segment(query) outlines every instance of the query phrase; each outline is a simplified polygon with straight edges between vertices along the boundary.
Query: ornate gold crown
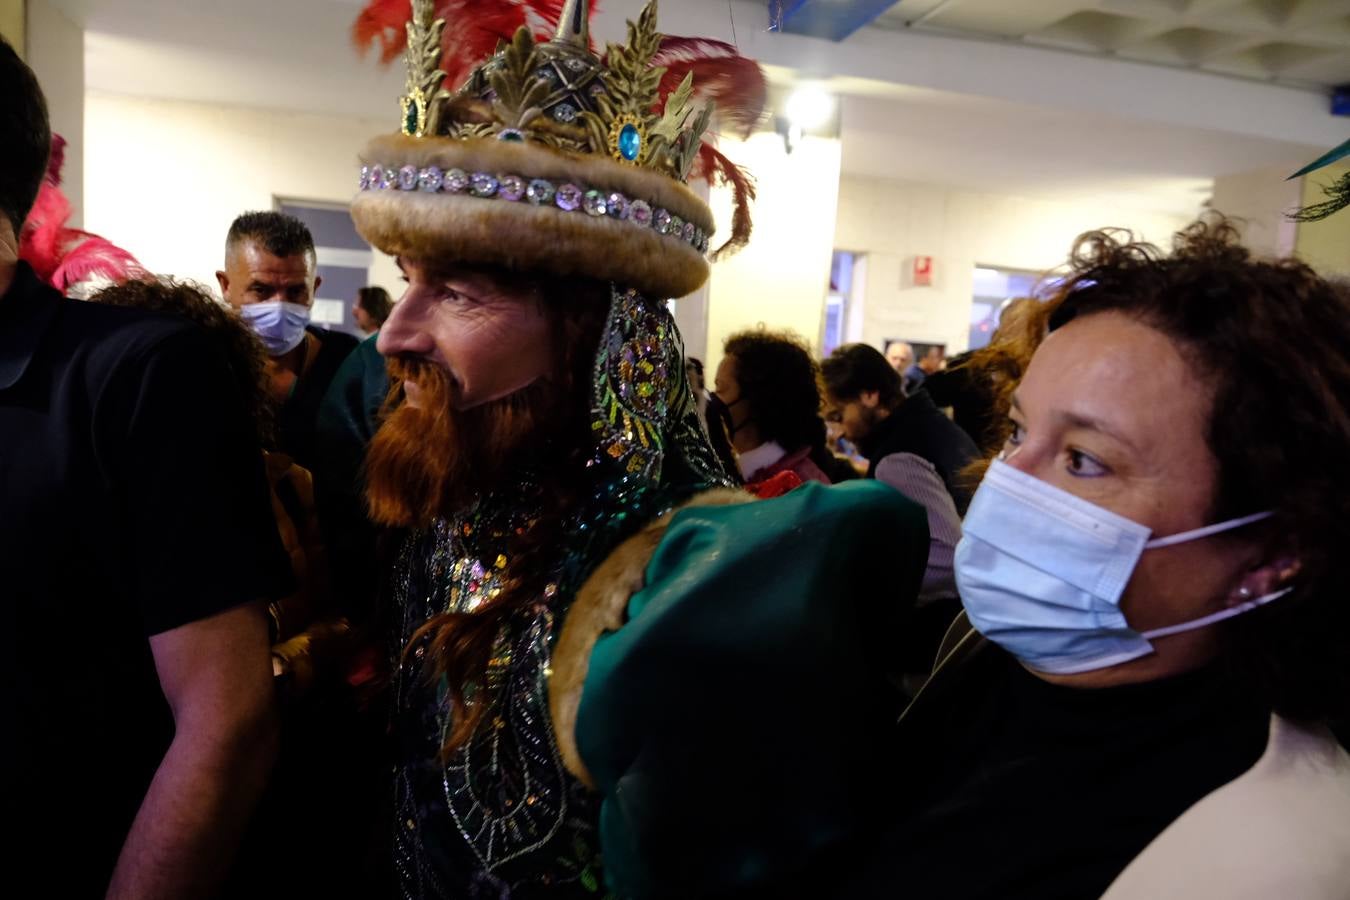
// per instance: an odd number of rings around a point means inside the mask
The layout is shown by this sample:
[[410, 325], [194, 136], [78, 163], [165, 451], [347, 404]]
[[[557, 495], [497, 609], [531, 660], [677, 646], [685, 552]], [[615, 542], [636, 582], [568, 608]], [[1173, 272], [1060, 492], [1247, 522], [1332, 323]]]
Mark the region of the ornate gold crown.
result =
[[698, 288], [708, 276], [707, 251], [714, 226], [707, 204], [685, 186], [713, 112], [711, 102], [695, 109], [691, 74], [660, 104], [661, 67], [651, 65], [661, 45], [654, 0], [629, 27], [626, 45], [610, 45], [603, 62], [590, 51], [586, 0], [568, 0], [554, 37], [539, 42], [523, 27], [453, 93], [444, 88], [445, 72], [439, 68], [444, 20], [433, 20], [433, 0], [412, 0], [413, 20], [407, 24], [407, 91], [402, 100], [402, 134], [378, 138], [368, 147], [353, 216], [366, 239], [387, 252], [424, 258], [443, 258], [605, 279], [658, 296], [681, 296]]

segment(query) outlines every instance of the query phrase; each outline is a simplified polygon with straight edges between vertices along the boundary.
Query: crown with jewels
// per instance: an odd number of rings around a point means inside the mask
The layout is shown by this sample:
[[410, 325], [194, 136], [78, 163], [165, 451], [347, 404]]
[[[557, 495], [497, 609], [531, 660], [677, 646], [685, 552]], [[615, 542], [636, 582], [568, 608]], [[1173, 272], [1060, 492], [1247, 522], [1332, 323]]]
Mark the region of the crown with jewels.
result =
[[626, 45], [610, 45], [603, 60], [590, 51], [588, 3], [568, 0], [554, 36], [538, 42], [524, 26], [454, 92], [446, 89], [441, 60], [444, 19], [434, 19], [434, 0], [413, 0], [406, 45], [407, 89], [402, 101], [402, 133], [377, 138], [365, 149], [359, 193], [351, 210], [359, 230], [369, 242], [390, 254], [497, 265], [564, 276], [575, 275], [606, 280], [658, 297], [683, 296], [702, 286], [709, 273], [707, 254], [715, 224], [707, 204], [686, 185], [713, 113], [713, 105], [694, 103], [692, 73], [661, 101], [663, 68], [652, 64], [661, 48], [654, 0], [628, 28]]

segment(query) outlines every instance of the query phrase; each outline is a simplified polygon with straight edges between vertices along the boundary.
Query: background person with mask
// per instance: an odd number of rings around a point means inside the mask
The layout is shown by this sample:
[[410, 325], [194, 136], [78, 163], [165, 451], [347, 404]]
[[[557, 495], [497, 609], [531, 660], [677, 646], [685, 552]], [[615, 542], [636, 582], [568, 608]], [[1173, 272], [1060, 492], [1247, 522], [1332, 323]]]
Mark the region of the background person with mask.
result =
[[310, 314], [317, 288], [321, 285], [312, 236], [304, 224], [293, 217], [270, 211], [244, 213], [234, 221], [227, 236], [225, 268], [216, 274], [224, 300], [237, 309], [264, 344], [271, 360], [269, 367], [273, 398], [280, 406], [277, 422], [277, 447], [305, 468], [314, 469], [316, 420], [321, 402], [340, 365], [358, 344], [350, 335], [310, 327]]
[[1350, 476], [1350, 299], [1299, 262], [1253, 262], [1228, 223], [1196, 224], [1179, 235], [1173, 256], [1103, 231], [1080, 237], [1071, 262], [1074, 271], [1052, 303], [1048, 332], [1011, 397], [1009, 437], [970, 505], [956, 559], [957, 582], [969, 621], [953, 627], [934, 675], [902, 718], [897, 739], [915, 779], [889, 833], [841, 896], [991, 897], [1226, 898], [1345, 898], [1350, 871], [1350, 760], [1329, 729], [1350, 713], [1350, 575], [1342, 559], [1350, 534], [1345, 508]]
[[820, 415], [821, 400], [818, 385], [818, 369], [803, 341], [788, 332], [770, 332], [762, 328], [739, 332], [726, 339], [715, 379], [716, 396], [724, 410], [741, 477], [751, 486], [785, 472], [792, 472], [800, 482], [833, 483], [828, 470], [848, 463], [837, 463], [826, 448], [826, 427]]

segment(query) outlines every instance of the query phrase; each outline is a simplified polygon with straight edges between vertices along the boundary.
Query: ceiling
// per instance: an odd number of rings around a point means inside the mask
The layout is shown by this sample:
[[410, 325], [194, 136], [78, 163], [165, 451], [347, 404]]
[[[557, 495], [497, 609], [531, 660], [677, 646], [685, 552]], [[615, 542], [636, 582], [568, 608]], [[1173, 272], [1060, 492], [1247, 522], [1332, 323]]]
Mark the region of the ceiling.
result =
[[976, 192], [1017, 195], [1047, 200], [1099, 202], [1104, 205], [1192, 216], [1211, 194], [1214, 176], [1280, 166], [1291, 171], [1312, 149], [1302, 144], [1254, 138], [1234, 139], [1232, 134], [1143, 123], [1105, 114], [1096, 115], [916, 88], [902, 88], [875, 95], [846, 92], [841, 105], [842, 167], [845, 174], [953, 185]]
[[[1214, 176], [1272, 166], [1296, 167], [1326, 149], [1319, 140], [1282, 140], [1283, 133], [1265, 136], [1148, 120], [1142, 113], [1151, 96], [1142, 96], [1132, 109], [1067, 108], [1043, 91], [1027, 101], [836, 75], [826, 81], [841, 97], [844, 174], [956, 185], [972, 190], [1050, 199], [1085, 199], [1187, 215], [1203, 203]], [[401, 66], [384, 68], [355, 54], [348, 32], [361, 0], [49, 0], [86, 29], [86, 83], [90, 89], [150, 97], [395, 121], [403, 82]], [[797, 42], [756, 29], [750, 4], [736, 3], [736, 16], [747, 54], [779, 56], [800, 65], [799, 47], [835, 54], [821, 68], [838, 73], [880, 37], [904, 43], [897, 34], [872, 30], [852, 43]], [[728, 4], [715, 0], [668, 0], [668, 19], [680, 33], [718, 34], [728, 23]], [[965, 72], [987, 69], [989, 79], [1009, 81], [1012, 73], [984, 56], [978, 45], [927, 38], [935, 61], [961, 54]], [[935, 18], [961, 11], [1067, 7], [1055, 0], [951, 0]], [[615, 39], [640, 0], [611, 0], [603, 6], [596, 33]], [[1119, 0], [1117, 7], [1171, 6], [1167, 0]], [[774, 79], [788, 83], [800, 77], [788, 68], [773, 68]], [[906, 0], [898, 8], [934, 7], [934, 0]], [[1049, 77], [1059, 54], [1035, 51], [1049, 59]], [[1172, 82], [1191, 80], [1189, 73], [1170, 73]]]
[[876, 27], [968, 36], [1021, 43], [1295, 85], [1335, 86], [1350, 83], [1350, 0], [903, 0], [875, 21]]

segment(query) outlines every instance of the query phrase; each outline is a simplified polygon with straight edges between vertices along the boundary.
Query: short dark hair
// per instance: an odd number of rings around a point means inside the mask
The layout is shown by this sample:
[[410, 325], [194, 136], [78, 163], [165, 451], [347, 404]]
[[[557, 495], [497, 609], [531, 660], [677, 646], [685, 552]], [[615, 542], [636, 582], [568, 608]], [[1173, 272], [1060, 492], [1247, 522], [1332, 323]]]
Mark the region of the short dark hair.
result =
[[869, 391], [877, 391], [881, 407], [892, 410], [898, 407], [904, 399], [903, 381], [881, 352], [869, 345], [856, 343], [839, 347], [821, 365], [823, 381], [828, 394], [836, 400], [850, 401]]
[[311, 233], [305, 224], [295, 217], [274, 211], [251, 211], [238, 216], [231, 225], [226, 242], [226, 255], [245, 241], [255, 242], [272, 255], [283, 258], [304, 254], [315, 257], [315, 246]]
[[818, 368], [805, 342], [789, 332], [771, 332], [761, 328], [734, 334], [725, 341], [724, 354], [735, 360], [735, 375], [741, 398], [745, 400], [754, 424], [763, 440], [776, 442], [790, 453], [804, 447], [814, 448], [825, 443], [826, 426], [820, 415], [821, 401], [818, 380]]
[[392, 309], [392, 300], [388, 292], [380, 286], [369, 286], [359, 289], [357, 303], [377, 324], [382, 326], [389, 316]]
[[0, 147], [4, 148], [5, 163], [0, 168], [0, 213], [10, 220], [17, 237], [36, 199], [46, 172], [51, 146], [51, 132], [46, 102], [36, 77], [10, 44], [0, 37]]

